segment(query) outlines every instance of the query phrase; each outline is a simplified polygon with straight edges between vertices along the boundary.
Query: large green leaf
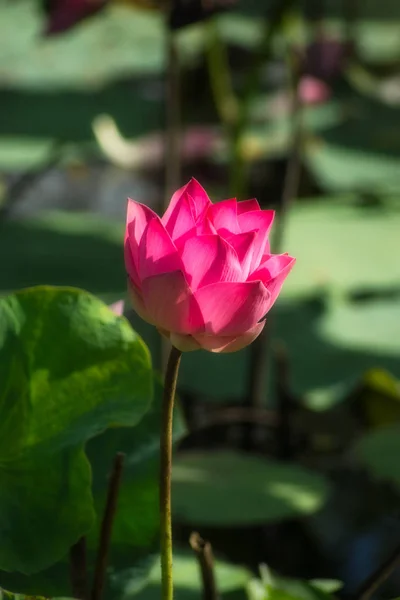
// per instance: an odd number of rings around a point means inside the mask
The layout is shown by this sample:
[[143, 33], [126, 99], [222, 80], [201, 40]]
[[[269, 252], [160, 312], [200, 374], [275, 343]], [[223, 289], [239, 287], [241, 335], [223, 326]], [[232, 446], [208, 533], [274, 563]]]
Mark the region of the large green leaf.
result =
[[[109, 576], [107, 580], [106, 598], [118, 599], [134, 589], [139, 589], [147, 583], [148, 574], [158, 557], [158, 536], [159, 518], [158, 497], [159, 491], [158, 484], [159, 470], [158, 466], [160, 421], [162, 401], [162, 387], [157, 377], [155, 381], [155, 397], [149, 410], [134, 430], [127, 428], [111, 428], [88, 442], [86, 446], [86, 452], [92, 467], [92, 485], [96, 514], [94, 525], [87, 536], [89, 570], [92, 571], [95, 559], [101, 517], [103, 513], [109, 472], [116, 452], [123, 452], [125, 456], [122, 481], [114, 524], [109, 562]], [[31, 594], [46, 594], [46, 596], [57, 596], [69, 593], [70, 585], [68, 579], [69, 568], [67, 559], [65, 558], [46, 570], [28, 577], [14, 574], [0, 573], [0, 581], [9, 588]], [[179, 439], [185, 430], [179, 411], [175, 410], [174, 439]]]
[[146, 347], [124, 318], [117, 317], [100, 301], [86, 292], [70, 288], [39, 287], [22, 291], [0, 300], [0, 486], [2, 491], [0, 499], [0, 567], [5, 570], [29, 573], [42, 569], [60, 559], [80, 536], [88, 532], [93, 525], [95, 516], [91, 488], [91, 468], [84, 452], [85, 442], [111, 426], [134, 426], [149, 408], [152, 392], [152, 379], [149, 354]]
[[276, 462], [249, 455], [226, 451], [216, 452], [189, 452], [178, 455], [174, 461], [172, 491], [174, 516], [178, 521], [198, 525], [208, 525], [227, 526], [271, 522], [314, 512], [320, 508], [327, 497], [329, 486], [323, 477], [295, 465]]

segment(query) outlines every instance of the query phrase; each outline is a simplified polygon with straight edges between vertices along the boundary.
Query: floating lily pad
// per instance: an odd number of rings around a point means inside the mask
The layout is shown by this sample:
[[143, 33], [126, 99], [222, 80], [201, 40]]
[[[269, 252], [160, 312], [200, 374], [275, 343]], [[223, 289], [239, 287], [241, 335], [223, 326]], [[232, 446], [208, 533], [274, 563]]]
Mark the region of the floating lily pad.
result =
[[327, 339], [331, 343], [349, 350], [362, 350], [371, 349], [377, 355], [382, 354], [396, 356], [400, 356], [400, 303], [398, 298], [390, 300], [379, 300], [359, 302], [340, 302], [334, 303], [321, 322], [319, 330], [323, 338]]
[[255, 456], [226, 451], [208, 452], [188, 452], [177, 455], [174, 462], [172, 491], [173, 503], [173, 513], [178, 521], [195, 525], [205, 525], [228, 526], [272, 522], [315, 512], [321, 507], [328, 495], [329, 486], [323, 477], [294, 465], [263, 460]]
[[384, 286], [389, 288], [400, 284], [400, 269], [396, 258], [400, 225], [400, 213], [398, 200], [383, 202], [375, 208], [364, 207], [357, 204], [353, 196], [336, 199], [331, 197], [312, 202], [299, 202], [289, 214], [283, 249], [297, 258], [296, 264], [284, 285], [283, 296], [309, 295], [319, 289], [334, 288], [339, 292], [348, 292]]

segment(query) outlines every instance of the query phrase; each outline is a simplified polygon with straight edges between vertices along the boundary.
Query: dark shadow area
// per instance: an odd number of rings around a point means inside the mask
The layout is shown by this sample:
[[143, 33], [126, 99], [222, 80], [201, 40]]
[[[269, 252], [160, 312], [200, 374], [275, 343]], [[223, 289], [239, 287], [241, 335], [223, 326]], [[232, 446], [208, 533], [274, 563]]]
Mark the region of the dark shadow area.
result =
[[125, 291], [126, 276], [123, 261], [122, 242], [112, 241], [103, 227], [103, 238], [97, 233], [58, 231], [39, 221], [22, 222], [12, 221], [0, 224], [0, 284], [2, 292], [43, 284], [81, 287], [98, 294], [106, 292], [120, 294]]
[[[2, 135], [10, 135], [45, 138], [49, 137], [68, 142], [83, 142], [94, 140], [91, 124], [94, 118], [102, 113], [111, 114], [125, 136], [139, 136], [161, 128], [164, 122], [162, 81], [150, 79], [146, 80], [120, 81], [100, 89], [91, 91], [68, 90], [62, 91], [0, 90], [0, 131]], [[156, 94], [150, 92], [147, 88], [154, 85], [159, 89]]]

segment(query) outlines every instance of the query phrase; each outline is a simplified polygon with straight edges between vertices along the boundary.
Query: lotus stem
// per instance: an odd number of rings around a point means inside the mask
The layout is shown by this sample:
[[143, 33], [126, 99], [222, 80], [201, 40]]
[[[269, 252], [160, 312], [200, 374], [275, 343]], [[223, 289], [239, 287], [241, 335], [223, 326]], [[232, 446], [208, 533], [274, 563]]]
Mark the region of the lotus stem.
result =
[[172, 568], [173, 564], [172, 539], [171, 494], [172, 452], [173, 422], [173, 416], [174, 400], [178, 376], [178, 373], [182, 352], [172, 346], [170, 353], [165, 376], [162, 415], [160, 450], [160, 538], [161, 564], [162, 588], [162, 600], [173, 600], [173, 579]]

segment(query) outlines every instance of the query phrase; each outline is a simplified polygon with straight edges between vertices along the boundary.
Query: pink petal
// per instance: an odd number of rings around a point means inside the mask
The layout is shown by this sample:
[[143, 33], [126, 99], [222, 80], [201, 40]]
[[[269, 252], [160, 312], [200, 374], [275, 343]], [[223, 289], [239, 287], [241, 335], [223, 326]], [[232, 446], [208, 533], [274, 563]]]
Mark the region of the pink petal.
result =
[[196, 179], [192, 178], [187, 185], [186, 192], [190, 195], [194, 202], [195, 212], [197, 220], [204, 214], [211, 202], [205, 190], [199, 183]]
[[148, 312], [144, 304], [142, 296], [140, 292], [128, 277], [128, 291], [130, 300], [133, 308], [138, 315], [145, 321], [153, 325], [155, 324]]
[[227, 236], [226, 240], [235, 250], [241, 266], [243, 279], [245, 281], [249, 275], [251, 262], [253, 257], [254, 248], [254, 244], [256, 236], [256, 232], [249, 232], [240, 234]]
[[127, 215], [126, 222], [125, 239], [131, 238], [131, 244], [133, 248], [138, 248], [144, 231], [150, 221], [157, 216], [149, 207], [131, 199], [128, 199], [127, 204]]
[[200, 220], [197, 224], [197, 235], [217, 235], [217, 231], [212, 221], [209, 216], [207, 210], [207, 213], [202, 220]]
[[109, 306], [109, 307], [115, 315], [120, 316], [122, 316], [124, 311], [124, 300], [120, 300], [113, 303]]
[[187, 283], [185, 277], [181, 271], [176, 271], [168, 273], [154, 276], [145, 279], [142, 283], [142, 290], [144, 302], [146, 309], [153, 321], [158, 327], [171, 332], [182, 334], [201, 333], [204, 329], [204, 321], [200, 309], [191, 289]]
[[217, 231], [226, 231], [232, 233], [240, 233], [240, 231], [237, 214], [237, 201], [234, 199], [229, 199], [217, 203], [210, 206], [206, 215], [209, 217]]
[[255, 270], [259, 265], [262, 257], [265, 252], [265, 248], [268, 241], [268, 234], [271, 228], [274, 218], [275, 212], [271, 210], [264, 211], [252, 211], [240, 214], [238, 218], [239, 225], [241, 232], [258, 231], [254, 244], [254, 250], [251, 265], [251, 271]]
[[158, 216], [149, 208], [145, 205], [128, 198], [127, 207], [127, 213], [124, 246], [125, 263], [128, 273], [137, 284], [138, 282], [139, 245], [145, 229], [150, 221]]
[[181, 258], [184, 265], [185, 272], [188, 276], [192, 290], [195, 290], [206, 285], [222, 281], [241, 281], [243, 277], [239, 261], [234, 249], [227, 242], [217, 235], [204, 235], [191, 238], [185, 243], [181, 254]]
[[167, 213], [163, 216], [161, 220], [171, 239], [176, 240], [178, 239], [196, 226], [194, 200], [185, 192], [180, 195], [180, 196], [176, 202], [174, 208], [167, 218]]
[[139, 275], [141, 280], [157, 275], [177, 270], [182, 269], [182, 263], [176, 248], [169, 235], [163, 226], [159, 218], [157, 217], [150, 221], [142, 237], [139, 250]]
[[184, 194], [189, 195], [193, 201], [194, 215], [196, 220], [206, 209], [211, 202], [203, 187], [193, 178], [186, 184], [186, 185], [176, 191], [173, 195], [166, 211], [162, 219], [164, 224], [168, 222], [179, 205], [181, 198]]
[[194, 293], [203, 315], [206, 332], [219, 335], [238, 336], [255, 326], [265, 315], [268, 309], [270, 294], [262, 282], [256, 281], [242, 283], [228, 282], [215, 283], [199, 289]]
[[270, 243], [268, 238], [264, 249], [264, 253], [260, 261], [260, 265], [261, 264], [269, 257], [271, 253], [270, 248]]
[[285, 279], [293, 267], [296, 261], [296, 259], [286, 254], [281, 255], [272, 255], [266, 259], [258, 269], [249, 276], [249, 280], [255, 281], [256, 280], [262, 281], [269, 291], [271, 295], [269, 308], [271, 308], [279, 294]]
[[251, 199], [243, 201], [237, 203], [237, 213], [238, 215], [242, 214], [246, 212], [257, 211], [261, 210], [261, 209], [257, 200], [255, 199]]
[[134, 283], [140, 288], [140, 280], [136, 263], [134, 259], [130, 242], [129, 237], [126, 237], [124, 244], [124, 254], [125, 266], [127, 273]]
[[194, 336], [194, 338], [198, 343], [202, 349], [216, 353], [228, 353], [238, 351], [252, 343], [260, 334], [264, 327], [266, 321], [264, 320], [256, 325], [240, 336], [218, 336], [203, 334]]

